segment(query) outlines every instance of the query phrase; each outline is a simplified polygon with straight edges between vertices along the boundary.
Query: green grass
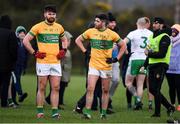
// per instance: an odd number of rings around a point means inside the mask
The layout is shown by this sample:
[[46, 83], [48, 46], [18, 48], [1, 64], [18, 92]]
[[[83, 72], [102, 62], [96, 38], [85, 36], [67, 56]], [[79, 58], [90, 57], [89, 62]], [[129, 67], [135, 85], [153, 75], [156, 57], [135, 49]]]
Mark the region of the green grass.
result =
[[[145, 90], [144, 94], [143, 103], [144, 103], [143, 110], [139, 111], [127, 110], [126, 100], [125, 93], [125, 89], [122, 85], [122, 83], [121, 82], [113, 98], [113, 106], [116, 113], [108, 116], [107, 120], [102, 120], [98, 117], [100, 117], [99, 111], [95, 112], [91, 112], [93, 113], [92, 115], [93, 119], [89, 120], [85, 120], [81, 118], [81, 115], [73, 113], [72, 111], [78, 99], [81, 97], [85, 90], [85, 80], [84, 76], [73, 76], [71, 77], [71, 81], [68, 86], [65, 93], [65, 104], [66, 104], [65, 108], [66, 109], [61, 111], [62, 118], [59, 120], [55, 120], [50, 117], [51, 115], [51, 108], [49, 105], [45, 105], [45, 118], [43, 119], [36, 119], [36, 107], [35, 103], [36, 81], [36, 76], [28, 75], [26, 75], [22, 77], [23, 86], [23, 90], [27, 92], [28, 92], [28, 98], [22, 103], [18, 109], [8, 108], [4, 109], [0, 108], [0, 123], [13, 123], [11, 122], [20, 123], [50, 123], [48, 122], [55, 123], [61, 123], [65, 122], [68, 123], [72, 122], [77, 123], [94, 123], [92, 122], [101, 123], [107, 122], [110, 123], [121, 123], [119, 122], [128, 123], [133, 123], [131, 122], [138, 123], [136, 122], [143, 123], [165, 123], [168, 118], [166, 112], [166, 110], [163, 106], [161, 109], [161, 118], [153, 118], [149, 117], [153, 114], [153, 111], [149, 112], [147, 106], [148, 108], [147, 94]], [[168, 90], [166, 80], [163, 85], [163, 89], [162, 91], [167, 97], [168, 95]], [[175, 117], [180, 117], [180, 112], [175, 112]], [[48, 92], [49, 88], [47, 88]]]

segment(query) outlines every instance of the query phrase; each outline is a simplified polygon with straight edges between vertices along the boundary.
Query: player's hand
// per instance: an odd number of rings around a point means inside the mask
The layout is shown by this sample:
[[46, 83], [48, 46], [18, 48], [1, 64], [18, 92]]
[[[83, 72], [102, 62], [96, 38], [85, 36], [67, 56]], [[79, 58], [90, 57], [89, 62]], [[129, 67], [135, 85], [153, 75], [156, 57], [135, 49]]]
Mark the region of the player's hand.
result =
[[110, 64], [115, 63], [119, 60], [116, 58], [107, 58], [106, 61], [106, 63]]
[[142, 66], [139, 71], [140, 72], [144, 72], [145, 70], [144, 66]]
[[64, 58], [67, 51], [67, 49], [61, 49], [57, 55], [58, 56], [56, 56], [58, 60], [59, 58], [59, 60]]
[[35, 58], [44, 59], [46, 57], [46, 53], [45, 52], [35, 51], [33, 54]]

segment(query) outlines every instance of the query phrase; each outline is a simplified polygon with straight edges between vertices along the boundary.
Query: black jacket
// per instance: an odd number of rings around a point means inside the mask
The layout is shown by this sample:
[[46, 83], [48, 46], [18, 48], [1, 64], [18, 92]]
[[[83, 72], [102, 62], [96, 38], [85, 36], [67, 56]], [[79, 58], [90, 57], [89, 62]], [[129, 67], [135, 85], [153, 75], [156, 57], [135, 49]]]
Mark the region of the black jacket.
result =
[[5, 72], [12, 71], [14, 68], [17, 58], [17, 50], [18, 44], [17, 39], [15, 33], [16, 32], [10, 31], [12, 30], [5, 28], [1, 28], [0, 26], [0, 72]]
[[[166, 28], [162, 29], [164, 30], [158, 30], [153, 32], [153, 38], [158, 36], [159, 35], [163, 33], [167, 33], [169, 36], [166, 36], [166, 35], [162, 37], [161, 42], [160, 40], [159, 51], [157, 52], [153, 52], [149, 51], [148, 54], [148, 56], [144, 64], [144, 67], [147, 67], [148, 63], [148, 59], [151, 58], [158, 58], [156, 59], [160, 58], [164, 58], [165, 57], [169, 46], [171, 42], [170, 38], [168, 37], [172, 34], [171, 33], [170, 30], [172, 29]], [[149, 67], [158, 65], [160, 64], [166, 67], [167, 69], [168, 67], [169, 66], [165, 63], [155, 63], [157, 64], [149, 65]]]

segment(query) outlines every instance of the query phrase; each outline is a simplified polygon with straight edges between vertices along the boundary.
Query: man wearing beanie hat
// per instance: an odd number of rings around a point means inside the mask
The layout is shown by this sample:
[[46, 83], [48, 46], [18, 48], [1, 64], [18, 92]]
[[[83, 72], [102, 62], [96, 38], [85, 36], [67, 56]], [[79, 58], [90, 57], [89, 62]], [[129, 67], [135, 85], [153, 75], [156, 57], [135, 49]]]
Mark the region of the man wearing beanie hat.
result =
[[[31, 29], [25, 37], [23, 41], [23, 42], [25, 46], [31, 55], [32, 54], [36, 59], [36, 72], [38, 77], [38, 81], [37, 102], [37, 118], [43, 118], [44, 116], [44, 111], [43, 107], [44, 103], [46, 85], [48, 81], [49, 80], [51, 87], [51, 98], [52, 114], [52, 118], [60, 118], [60, 116], [58, 108], [59, 94], [59, 90], [60, 82], [62, 74], [60, 62], [61, 59], [63, 59], [66, 53], [67, 49], [67, 39], [64, 35], [64, 29], [61, 24], [56, 23], [56, 6], [54, 5], [46, 5], [44, 8], [44, 18], [45, 20], [37, 24], [31, 28]], [[35, 36], [37, 41], [38, 50], [33, 49], [30, 43]], [[62, 49], [60, 49], [60, 41], [62, 41]]]
[[164, 20], [160, 17], [156, 17], [154, 18], [153, 27], [153, 35], [151, 35], [149, 39], [150, 41], [150, 42], [147, 49], [146, 48], [145, 53], [147, 56], [148, 57], [146, 62], [144, 65], [146, 68], [148, 62], [149, 76], [149, 88], [150, 92], [154, 95], [155, 105], [155, 111], [153, 115], [150, 117], [160, 117], [161, 104], [163, 104], [167, 110], [168, 117], [169, 116], [170, 116], [174, 113], [175, 109], [174, 106], [171, 105], [163, 95], [160, 90], [163, 82], [164, 76], [168, 68], [170, 60], [170, 53], [171, 49], [170, 36], [167, 34], [170, 33], [165, 31], [167, 30], [164, 30], [165, 24]]
[[[85, 31], [84, 33], [77, 37], [76, 41], [75, 41], [77, 45], [81, 50], [84, 54], [86, 52], [86, 48], [83, 46], [82, 42], [86, 40], [89, 40], [91, 44], [91, 56], [89, 64], [88, 79], [88, 84], [86, 98], [86, 104], [85, 108], [83, 112], [85, 118], [87, 119], [91, 119], [90, 109], [91, 109], [93, 98], [94, 89], [98, 79], [101, 77], [102, 87], [102, 107], [100, 117], [102, 119], [106, 118], [106, 114], [109, 97], [109, 88], [110, 82], [112, 75], [112, 63], [114, 63], [118, 61], [122, 56], [123, 55], [126, 48], [125, 42], [121, 42], [121, 39], [119, 35], [115, 32], [111, 30], [106, 27], [107, 20], [107, 16], [104, 14], [100, 14], [95, 16], [95, 22], [94, 20], [95, 28], [91, 28]], [[115, 43], [117, 43], [120, 49], [118, 54], [116, 58], [112, 58], [112, 53], [113, 43], [117, 42]]]
[[[112, 78], [111, 82], [112, 82], [110, 86], [109, 95], [110, 97], [108, 105], [107, 114], [109, 114], [114, 113], [112, 105], [112, 98], [118, 86], [120, 78], [119, 79], [120, 71], [119, 66], [119, 62], [115, 62], [117, 63], [112, 63]], [[117, 24], [116, 19], [111, 12], [108, 12], [108, 22], [107, 27], [112, 30], [116, 32], [117, 34], [118, 32], [118, 28]], [[114, 43], [113, 46], [112, 56], [113, 58], [117, 57], [119, 50], [119, 49], [116, 43]]]
[[[12, 80], [13, 78], [12, 83], [13, 81], [12, 85], [14, 86], [15, 90], [12, 90], [12, 98], [15, 103], [16, 103], [16, 91], [18, 94], [19, 102], [23, 102], [26, 97], [27, 97], [27, 93], [23, 93], [23, 91], [21, 85], [21, 76], [25, 71], [27, 64], [27, 55], [28, 53], [23, 44], [23, 40], [26, 34], [26, 29], [22, 26], [18, 26], [16, 29], [16, 33], [15, 31], [18, 41], [18, 48], [17, 59], [15, 67], [15, 69], [12, 73]], [[12, 101], [10, 97], [8, 100], [8, 101], [10, 105]]]

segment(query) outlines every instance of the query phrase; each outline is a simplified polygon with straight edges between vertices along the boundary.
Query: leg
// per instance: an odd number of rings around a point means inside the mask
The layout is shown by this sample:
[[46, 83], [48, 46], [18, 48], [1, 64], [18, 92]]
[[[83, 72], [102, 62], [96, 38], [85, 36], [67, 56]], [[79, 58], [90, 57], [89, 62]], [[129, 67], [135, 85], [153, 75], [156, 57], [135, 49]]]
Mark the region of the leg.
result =
[[50, 100], [51, 92], [51, 87], [50, 85], [49, 93], [47, 97], [46, 96], [45, 100], [50, 106], [51, 102]]
[[93, 110], [97, 110], [98, 103], [98, 99], [97, 95], [98, 95], [99, 88], [102, 88], [97, 86], [99, 86], [99, 83], [102, 83], [97, 81], [95, 88], [94, 93], [93, 101], [91, 109]]
[[169, 88], [169, 94], [171, 102], [171, 104], [173, 104], [174, 106], [175, 102], [176, 95], [176, 91], [175, 88], [176, 90], [175, 81], [175, 75], [173, 74], [169, 74], [167, 73], [166, 75]]
[[88, 83], [86, 97], [86, 103], [84, 113], [83, 111], [85, 118], [91, 119], [89, 118], [91, 118], [90, 111], [92, 105], [94, 93], [95, 86], [97, 81], [99, 77], [100, 76], [89, 74], [88, 75]]
[[66, 87], [68, 82], [61, 81], [60, 84], [59, 97], [59, 105], [64, 105], [64, 95], [65, 89]]
[[175, 77], [175, 82], [176, 88], [177, 98], [178, 102], [177, 111], [180, 111], [180, 82], [179, 84], [180, 78], [180, 74], [176, 74]]
[[146, 76], [146, 80], [145, 78], [147, 87], [148, 98], [148, 102], [149, 110], [152, 110], [152, 102], [154, 98], [154, 96], [150, 93], [149, 88], [149, 83], [148, 78], [150, 77]]
[[134, 77], [136, 77], [129, 74], [126, 75], [125, 83], [127, 88], [133, 96], [137, 96], [136, 88], [132, 85], [134, 80]]
[[1, 107], [7, 107], [8, 92], [9, 85], [11, 74], [11, 72], [6, 72], [4, 73], [0, 73], [0, 77], [1, 87], [1, 94], [0, 92], [1, 96]]
[[93, 100], [95, 86], [97, 81], [99, 77], [100, 76], [92, 75], [88, 75], [88, 84], [86, 98], [86, 107], [87, 109], [91, 109], [92, 104]]
[[38, 84], [37, 99], [37, 109], [38, 115], [37, 113], [37, 118], [41, 118], [44, 114], [43, 107], [45, 95], [45, 91], [47, 83], [47, 80], [48, 76], [38, 76]]
[[126, 96], [128, 105], [128, 109], [131, 109], [132, 105], [131, 104], [132, 99], [132, 95], [126, 87]]
[[107, 110], [108, 103], [109, 97], [109, 90], [110, 82], [111, 78], [103, 78], [101, 79], [102, 81], [102, 110]]
[[119, 62], [115, 62], [117, 63], [113, 63], [112, 68], [112, 83], [110, 87], [109, 93], [110, 95], [110, 99], [114, 94], [114, 93], [118, 86], [119, 82], [120, 78], [119, 80], [120, 71], [119, 66]]
[[142, 98], [143, 94], [143, 88], [145, 77], [145, 75], [143, 74], [139, 74], [137, 77], [137, 96], [141, 98]]
[[155, 115], [154, 113], [153, 117], [158, 117], [160, 116], [161, 102], [168, 110], [168, 114], [171, 114], [171, 110], [173, 109], [171, 105], [167, 100], [161, 93], [161, 91], [160, 93], [162, 82], [163, 84], [164, 75], [166, 71], [166, 69], [162, 67], [157, 67], [159, 68], [154, 68], [149, 70], [149, 79], [150, 85], [149, 83], [150, 91], [154, 96], [155, 102]]
[[49, 79], [50, 79], [51, 87], [51, 97], [50, 95], [51, 104], [52, 108], [58, 108], [59, 99], [59, 95], [60, 83], [60, 76], [50, 76]]

